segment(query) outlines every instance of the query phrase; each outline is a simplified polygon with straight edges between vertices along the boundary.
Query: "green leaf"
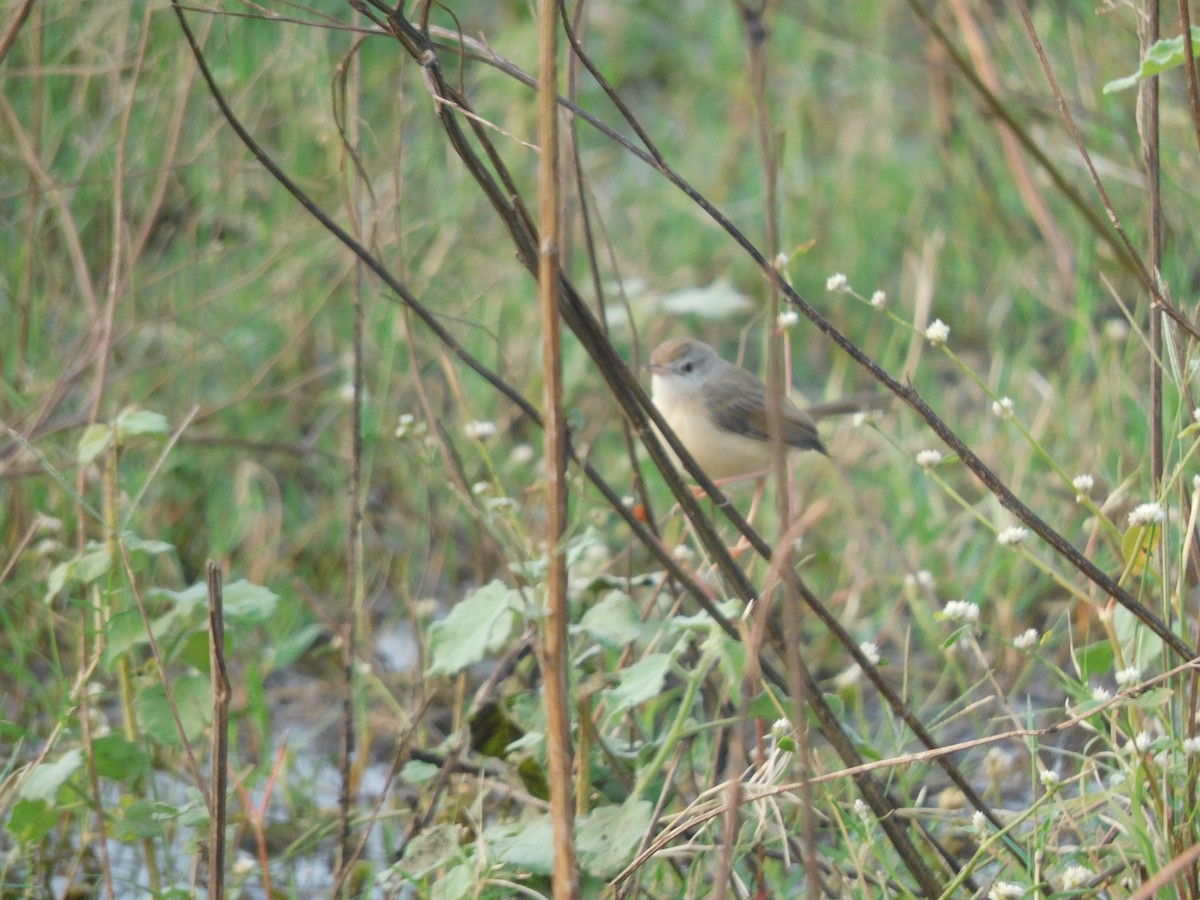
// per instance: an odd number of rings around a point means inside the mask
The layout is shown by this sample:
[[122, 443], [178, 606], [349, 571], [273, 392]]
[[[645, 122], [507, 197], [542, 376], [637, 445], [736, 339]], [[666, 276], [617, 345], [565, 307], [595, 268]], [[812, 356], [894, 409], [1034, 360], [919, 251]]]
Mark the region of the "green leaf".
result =
[[400, 777], [404, 783], [412, 785], [419, 785], [430, 782], [438, 776], [441, 770], [437, 765], [411, 759], [401, 770]]
[[286, 669], [300, 658], [309, 650], [324, 631], [324, 627], [318, 623], [312, 623], [291, 633], [277, 644], [268, 660], [271, 670], [277, 670]]
[[150, 769], [151, 761], [149, 754], [140, 746], [127, 740], [120, 734], [112, 733], [93, 740], [93, 756], [98, 776], [124, 782], [131, 781]]
[[[1103, 93], [1107, 94], [1137, 86], [1138, 82], [1172, 68], [1180, 66], [1184, 63], [1186, 55], [1184, 38], [1182, 34], [1174, 38], [1157, 41], [1148, 51], [1137, 71], [1131, 75], [1108, 82], [1103, 88]], [[1194, 56], [1200, 56], [1200, 26], [1192, 26], [1191, 31]]]
[[[180, 736], [168, 701], [165, 687], [161, 684], [153, 684], [140, 691], [135, 698], [135, 705], [140, 731], [165, 746], [181, 746]], [[200, 736], [209, 723], [211, 714], [211, 693], [208, 679], [203, 676], [193, 675], [180, 678], [174, 683], [172, 691], [186, 738], [190, 741]]]
[[492, 581], [457, 604], [444, 619], [434, 623], [430, 629], [430, 663], [426, 675], [452, 675], [481, 660], [490, 652], [498, 651], [510, 641], [516, 622], [514, 607], [519, 599], [517, 592], [500, 581]]
[[80, 465], [87, 465], [108, 448], [113, 438], [113, 431], [107, 424], [94, 424], [88, 426], [84, 431], [79, 440], [76, 451], [77, 459]]
[[54, 827], [58, 818], [58, 813], [47, 801], [40, 799], [21, 799], [13, 805], [10, 817], [6, 825], [7, 830], [20, 842], [26, 844], [38, 844]]
[[640, 637], [644, 631], [644, 626], [637, 608], [631, 598], [623, 592], [614, 590], [609, 592], [597, 603], [586, 612], [577, 626], [573, 626], [573, 630], [583, 632], [592, 636], [601, 644], [612, 649], [618, 649]]
[[[276, 612], [279, 596], [268, 588], [240, 579], [225, 586], [223, 592], [223, 607], [226, 620], [235, 622], [239, 625], [253, 625], [265, 622], [272, 618]], [[204, 597], [207, 604], [207, 589]]]
[[434, 883], [430, 894], [431, 900], [461, 900], [461, 898], [473, 896], [473, 889], [475, 885], [475, 873], [473, 865], [464, 864], [456, 866], [448, 871], [445, 876]]
[[1091, 680], [1107, 674], [1112, 670], [1114, 663], [1114, 655], [1113, 646], [1106, 640], [1102, 640], [1078, 649], [1075, 654], [1081, 680], [1085, 685]]
[[41, 800], [52, 805], [56, 802], [59, 790], [82, 764], [82, 752], [77, 748], [68, 751], [53, 762], [46, 762], [39, 765], [20, 788], [20, 797], [29, 800]]
[[554, 850], [554, 837], [552, 827], [547, 814], [521, 822], [492, 827], [485, 831], [485, 839], [494, 857], [498, 860], [539, 875], [549, 875], [552, 869]]
[[1143, 572], [1158, 542], [1162, 530], [1156, 525], [1148, 525], [1136, 524], [1129, 527], [1124, 533], [1122, 539], [1122, 555], [1127, 569], [1131, 575], [1138, 575]]
[[406, 846], [399, 865], [400, 869], [412, 878], [419, 878], [462, 855], [458, 839], [458, 826], [448, 823], [433, 826], [421, 832]]
[[160, 837], [163, 832], [163, 824], [155, 814], [155, 804], [145, 798], [123, 798], [121, 814], [112, 821], [112, 833], [117, 839], [127, 843], [139, 840], [146, 840]]
[[1129, 700], [1132, 705], [1140, 709], [1149, 709], [1166, 705], [1174, 695], [1174, 691], [1167, 687], [1158, 687], [1146, 691]]
[[648, 801], [632, 798], [620, 806], [601, 807], [577, 821], [577, 846], [582, 867], [591, 874], [601, 878], [609, 878], [623, 869], [633, 856], [651, 823], [653, 805]]
[[167, 419], [159, 413], [133, 408], [127, 408], [118, 414], [115, 424], [118, 440], [123, 446], [130, 438], [146, 435], [158, 437], [164, 437], [169, 435], [170, 429]]
[[622, 671], [616, 686], [606, 692], [606, 703], [609, 714], [616, 714], [660, 695], [672, 660], [670, 654], [660, 653], [652, 653], [647, 655]]

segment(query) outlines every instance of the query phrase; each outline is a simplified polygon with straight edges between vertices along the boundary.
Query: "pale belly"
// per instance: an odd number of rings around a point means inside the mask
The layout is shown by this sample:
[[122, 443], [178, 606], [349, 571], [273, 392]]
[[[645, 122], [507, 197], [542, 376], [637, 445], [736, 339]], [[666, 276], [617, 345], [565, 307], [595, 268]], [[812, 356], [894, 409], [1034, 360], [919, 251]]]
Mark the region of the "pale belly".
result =
[[[697, 417], [665, 416], [668, 423], [695, 459], [712, 479], [719, 480], [761, 472], [770, 466], [770, 447], [768, 443], [734, 435], [701, 422], [697, 426]], [[680, 472], [687, 475], [674, 453], [670, 453]]]

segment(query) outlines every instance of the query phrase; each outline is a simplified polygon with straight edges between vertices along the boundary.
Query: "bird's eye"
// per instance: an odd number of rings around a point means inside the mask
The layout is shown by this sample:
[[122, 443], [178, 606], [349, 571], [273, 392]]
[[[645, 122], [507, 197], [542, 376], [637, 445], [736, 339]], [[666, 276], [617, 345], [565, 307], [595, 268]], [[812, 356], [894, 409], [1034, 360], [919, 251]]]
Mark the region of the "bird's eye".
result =
[[681, 368], [682, 372], [686, 374], [690, 374], [694, 368], [694, 364], [691, 362], [685, 362]]

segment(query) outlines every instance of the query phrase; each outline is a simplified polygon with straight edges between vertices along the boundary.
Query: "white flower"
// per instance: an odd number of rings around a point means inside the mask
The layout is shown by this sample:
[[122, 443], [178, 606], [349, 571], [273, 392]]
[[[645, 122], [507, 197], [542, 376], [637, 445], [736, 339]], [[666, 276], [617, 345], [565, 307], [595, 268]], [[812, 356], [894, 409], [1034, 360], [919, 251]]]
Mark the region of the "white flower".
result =
[[493, 487], [490, 482], [480, 481], [472, 485], [472, 493], [476, 496], [481, 496], [492, 491]]
[[1026, 528], [1019, 526], [1012, 526], [1002, 530], [998, 535], [997, 540], [1003, 546], [1012, 546], [1021, 543], [1027, 538], [1029, 533]]
[[1040, 635], [1036, 628], [1029, 628], [1020, 635], [1014, 638], [1013, 643], [1016, 648], [1022, 650], [1026, 650], [1030, 649], [1036, 645]]
[[1094, 477], [1090, 474], [1080, 474], [1073, 479], [1072, 484], [1076, 492], [1076, 498], [1077, 502], [1081, 502], [1090, 493], [1094, 486]]
[[856, 798], [854, 802], [854, 811], [857, 816], [865, 821], [870, 821], [872, 817], [872, 813], [866, 803], [860, 798]]
[[882, 290], [876, 290], [872, 295], [869, 302], [875, 309], [883, 309], [887, 301], [886, 293]]
[[775, 257], [773, 263], [774, 268], [778, 271], [784, 270], [787, 266], [789, 262], [789, 258], [787, 254], [781, 251]]
[[980, 609], [978, 605], [965, 601], [949, 601], [944, 606], [941, 613], [943, 618], [952, 621], [960, 621], [971, 625], [979, 621]]
[[1150, 749], [1153, 743], [1153, 738], [1147, 731], [1140, 731], [1134, 738], [1132, 742], [1132, 746], [1136, 753], [1145, 753]]
[[1023, 897], [1027, 892], [1025, 886], [1010, 882], [997, 881], [992, 887], [987, 895], [989, 900], [1008, 900], [1008, 898], [1016, 898]]
[[827, 279], [826, 287], [827, 291], [834, 292], [843, 292], [849, 289], [849, 284], [847, 276], [842, 273], [836, 273]]
[[988, 827], [988, 822], [983, 812], [976, 810], [972, 815], [972, 826], [977, 833], [986, 834]]
[[930, 343], [934, 346], [943, 346], [948, 339], [950, 332], [950, 327], [939, 318], [934, 320], [926, 329], [925, 336]]
[[411, 414], [406, 413], [399, 416], [398, 424], [394, 432], [394, 436], [398, 438], [404, 437], [414, 431], [415, 417]]
[[1183, 740], [1182, 747], [1184, 753], [1191, 756], [1200, 755], [1200, 736], [1193, 736]]
[[791, 730], [791, 725], [789, 720], [785, 718], [780, 718], [773, 723], [771, 730], [776, 739], [789, 735]]
[[872, 410], [866, 410], [855, 412], [852, 418], [852, 423], [853, 427], [861, 427], [868, 424], [876, 424], [882, 417], [882, 411], [874, 409]]
[[1106, 688], [1102, 686], [1097, 686], [1092, 689], [1091, 694], [1091, 699], [1100, 702], [1106, 702], [1112, 698], [1112, 693]]
[[463, 429], [465, 437], [469, 440], [484, 440], [492, 437], [498, 432], [495, 423], [490, 421], [477, 421], [468, 422]]
[[1152, 502], [1140, 504], [1129, 515], [1128, 520], [1129, 526], [1158, 524], [1165, 518], [1165, 512], [1159, 503]]
[[995, 415], [1003, 419], [1012, 419], [1014, 411], [1014, 401], [1009, 397], [1006, 396], [992, 403], [992, 410]]
[[1073, 890], [1086, 887], [1094, 874], [1086, 867], [1079, 865], [1072, 865], [1062, 874], [1062, 888], [1065, 890]]
[[1200, 406], [1199, 408], [1194, 409], [1192, 414], [1194, 421], [1200, 422]]
[[683, 562], [688, 562], [694, 558], [695, 554], [691, 547], [686, 544], [677, 544], [672, 550], [672, 556], [677, 560]]
[[939, 451], [934, 449], [926, 449], [917, 453], [916, 458], [916, 463], [923, 468], [928, 469], [940, 463], [943, 457]]
[[1119, 688], [1124, 689], [1129, 687], [1137, 683], [1141, 676], [1141, 672], [1139, 668], [1135, 666], [1130, 666], [1115, 673], [1115, 680]]
[[779, 312], [777, 319], [777, 324], [780, 329], [788, 329], [796, 325], [800, 319], [799, 313], [796, 310], [789, 309]]
[[1054, 789], [1060, 784], [1061, 780], [1060, 776], [1052, 770], [1042, 768], [1039, 772], [1039, 779], [1042, 785], [1048, 789]]
[[880, 661], [881, 657], [878, 645], [874, 642], [869, 641], [865, 641], [859, 644], [859, 649], [869, 662], [877, 665]]
[[533, 461], [535, 457], [535, 450], [529, 443], [521, 443], [514, 447], [510, 455], [513, 462], [519, 465], [525, 465]]
[[919, 587], [928, 591], [932, 591], [935, 586], [935, 580], [932, 572], [923, 569], [914, 574], [910, 573], [905, 575], [905, 587], [912, 589]]

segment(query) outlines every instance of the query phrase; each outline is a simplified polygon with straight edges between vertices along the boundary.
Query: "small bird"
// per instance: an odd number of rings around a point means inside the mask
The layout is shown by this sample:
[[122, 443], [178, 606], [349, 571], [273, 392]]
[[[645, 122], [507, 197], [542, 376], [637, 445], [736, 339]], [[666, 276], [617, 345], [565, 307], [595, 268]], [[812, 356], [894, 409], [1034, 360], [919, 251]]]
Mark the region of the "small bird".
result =
[[[720, 357], [712, 347], [698, 340], [678, 337], [658, 345], [646, 367], [652, 374], [652, 400], [688, 451], [712, 479], [719, 481], [765, 472], [771, 461], [771, 447], [768, 435], [767, 388], [760, 379], [748, 371]], [[812, 418], [783, 396], [781, 410], [783, 443], [797, 450], [814, 450], [827, 455]]]

